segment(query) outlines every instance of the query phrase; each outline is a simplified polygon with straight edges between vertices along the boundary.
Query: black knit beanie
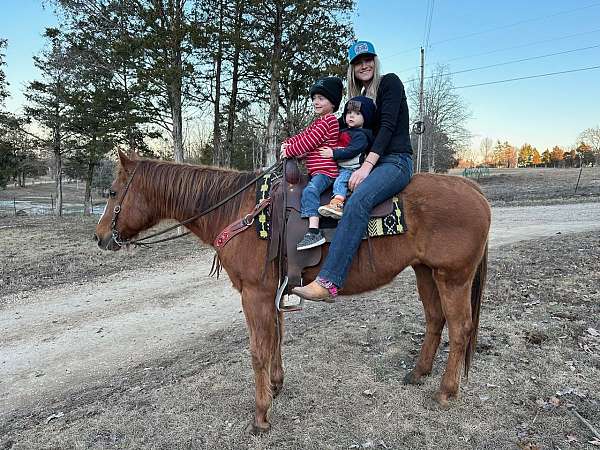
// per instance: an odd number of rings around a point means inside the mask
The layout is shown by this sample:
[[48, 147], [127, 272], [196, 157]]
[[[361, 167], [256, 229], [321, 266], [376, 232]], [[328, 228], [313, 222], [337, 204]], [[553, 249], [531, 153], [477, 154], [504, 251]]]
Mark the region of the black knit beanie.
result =
[[339, 108], [343, 93], [343, 84], [341, 79], [337, 77], [325, 77], [318, 80], [310, 89], [310, 98], [312, 99], [314, 95], [319, 94], [323, 95], [326, 98], [332, 103], [334, 107], [333, 112], [337, 111]]

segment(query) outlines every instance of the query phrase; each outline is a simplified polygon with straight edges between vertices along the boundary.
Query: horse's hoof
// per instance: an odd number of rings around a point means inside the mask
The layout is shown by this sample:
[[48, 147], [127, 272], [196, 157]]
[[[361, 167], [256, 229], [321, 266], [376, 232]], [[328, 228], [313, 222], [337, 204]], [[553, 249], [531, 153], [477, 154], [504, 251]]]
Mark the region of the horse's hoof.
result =
[[448, 410], [450, 407], [450, 398], [454, 396], [451, 395], [446, 393], [439, 392], [436, 392], [433, 397], [440, 409], [444, 410]]
[[415, 370], [413, 369], [404, 376], [403, 381], [405, 385], [423, 385], [422, 376], [417, 376]]
[[275, 383], [271, 384], [271, 390], [273, 398], [275, 398], [279, 395], [283, 388], [283, 383]]
[[253, 422], [250, 422], [246, 428], [246, 433], [253, 435], [259, 435], [267, 433], [270, 431], [271, 427], [270, 423], [266, 422], [267, 423], [261, 426], [260, 426]]

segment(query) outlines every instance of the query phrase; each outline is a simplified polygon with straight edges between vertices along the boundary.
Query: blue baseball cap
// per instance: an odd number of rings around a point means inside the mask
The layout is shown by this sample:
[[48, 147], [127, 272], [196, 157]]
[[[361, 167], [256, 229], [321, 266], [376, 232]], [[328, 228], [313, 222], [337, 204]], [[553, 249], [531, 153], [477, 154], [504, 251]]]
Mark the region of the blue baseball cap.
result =
[[348, 56], [350, 64], [359, 56], [365, 54], [375, 56], [377, 56], [375, 49], [372, 43], [367, 41], [357, 41], [349, 47], [348, 52]]

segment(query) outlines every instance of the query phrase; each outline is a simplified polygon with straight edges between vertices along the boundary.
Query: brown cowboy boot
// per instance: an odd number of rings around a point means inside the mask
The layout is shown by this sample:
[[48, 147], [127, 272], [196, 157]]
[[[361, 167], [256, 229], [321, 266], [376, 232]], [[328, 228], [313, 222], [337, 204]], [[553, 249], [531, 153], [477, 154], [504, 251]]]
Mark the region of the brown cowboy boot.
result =
[[331, 295], [328, 289], [322, 286], [315, 281], [313, 281], [307, 285], [300, 287], [296, 287], [292, 289], [292, 293], [307, 300], [316, 301], [323, 301], [329, 303], [334, 303], [335, 299]]

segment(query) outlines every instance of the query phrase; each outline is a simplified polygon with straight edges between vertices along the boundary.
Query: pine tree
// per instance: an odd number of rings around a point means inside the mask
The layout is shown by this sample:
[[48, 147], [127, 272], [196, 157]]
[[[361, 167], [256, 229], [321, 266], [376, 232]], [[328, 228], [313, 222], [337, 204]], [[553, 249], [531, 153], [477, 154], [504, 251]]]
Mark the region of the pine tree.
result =
[[25, 107], [25, 113], [30, 120], [34, 120], [45, 129], [47, 133], [44, 137], [36, 136], [37, 140], [47, 148], [51, 149], [55, 165], [56, 215], [62, 216], [63, 195], [62, 195], [63, 159], [70, 149], [68, 139], [72, 136], [65, 129], [68, 111], [68, 87], [73, 85], [70, 69], [72, 60], [69, 55], [64, 35], [57, 28], [47, 28], [44, 35], [49, 41], [50, 46], [38, 56], [34, 57], [34, 64], [41, 73], [41, 80], [31, 81], [27, 88], [25, 94], [28, 103]]
[[8, 84], [4, 70], [5, 62], [5, 50], [7, 46], [7, 40], [0, 38], [0, 139], [7, 132], [10, 127], [13, 120], [12, 116], [5, 110], [5, 100], [9, 97]]
[[345, 59], [347, 48], [354, 38], [350, 17], [354, 4], [352, 0], [308, 0], [301, 2], [289, 0], [267, 0], [252, 3], [252, 10], [255, 32], [252, 37], [251, 84], [258, 97], [266, 96], [268, 104], [268, 113], [266, 131], [266, 152], [263, 162], [268, 165], [276, 159], [281, 130], [282, 116], [288, 133], [296, 132], [306, 124], [296, 118], [306, 116], [308, 109], [308, 91], [317, 78], [326, 75], [342, 74], [346, 65]]
[[9, 95], [8, 90], [8, 85], [4, 71], [3, 67], [5, 64], [5, 51], [7, 44], [7, 39], [0, 39], [0, 112], [4, 108], [4, 104], [6, 99]]
[[144, 1], [138, 0], [136, 12], [140, 19], [139, 35], [144, 54], [144, 65], [140, 73], [140, 78], [154, 93], [153, 99], [145, 105], [156, 112], [156, 123], [170, 132], [173, 140], [174, 161], [182, 162], [184, 158], [183, 147], [183, 120], [184, 94], [195, 71], [194, 66], [187, 59], [193, 55], [194, 49], [192, 42], [195, 31], [191, 9], [186, 0], [162, 0]]

